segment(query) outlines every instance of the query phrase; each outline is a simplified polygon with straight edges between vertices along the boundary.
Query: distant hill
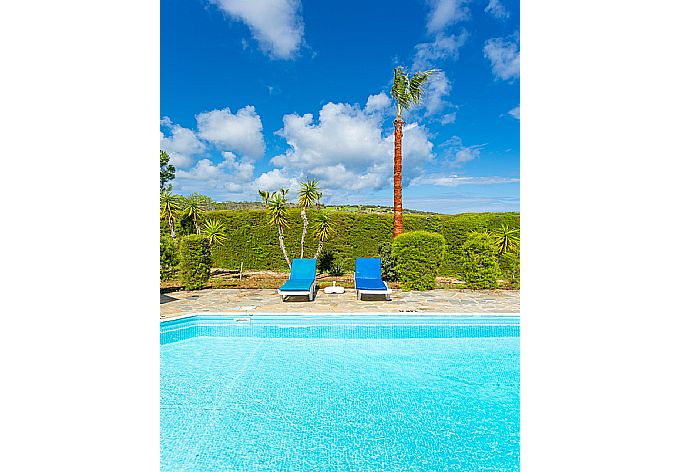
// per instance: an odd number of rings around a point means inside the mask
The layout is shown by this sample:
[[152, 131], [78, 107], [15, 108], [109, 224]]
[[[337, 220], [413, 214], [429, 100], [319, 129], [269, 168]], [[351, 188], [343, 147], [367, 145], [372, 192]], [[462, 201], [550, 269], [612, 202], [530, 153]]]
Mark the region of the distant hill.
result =
[[[323, 205], [323, 208], [333, 211], [346, 212], [350, 212], [360, 214], [393, 214], [393, 207], [374, 205]], [[210, 206], [209, 210], [260, 210], [264, 209], [262, 202], [213, 202]], [[438, 213], [407, 209], [403, 209], [405, 213], [410, 214], [429, 215], [440, 214]], [[298, 205], [294, 203], [288, 203], [288, 207], [294, 208]]]

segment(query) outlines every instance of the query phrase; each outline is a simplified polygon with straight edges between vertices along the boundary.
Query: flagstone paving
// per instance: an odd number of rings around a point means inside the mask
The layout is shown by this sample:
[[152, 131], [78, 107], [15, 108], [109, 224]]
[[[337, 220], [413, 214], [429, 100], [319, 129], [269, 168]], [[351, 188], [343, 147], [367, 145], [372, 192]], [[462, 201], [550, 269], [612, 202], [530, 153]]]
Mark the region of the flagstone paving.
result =
[[165, 319], [187, 314], [208, 312], [281, 313], [375, 313], [379, 312], [392, 313], [418, 313], [422, 312], [443, 313], [519, 313], [519, 291], [496, 290], [449, 290], [441, 289], [424, 292], [407, 292], [394, 290], [391, 296], [391, 301], [386, 301], [381, 297], [366, 297], [361, 301], [356, 299], [354, 289], [346, 289], [344, 294], [326, 294], [320, 289], [314, 301], [308, 301], [306, 297], [291, 297], [282, 303], [276, 289], [206, 289], [197, 291], [181, 291], [160, 295], [160, 318]]

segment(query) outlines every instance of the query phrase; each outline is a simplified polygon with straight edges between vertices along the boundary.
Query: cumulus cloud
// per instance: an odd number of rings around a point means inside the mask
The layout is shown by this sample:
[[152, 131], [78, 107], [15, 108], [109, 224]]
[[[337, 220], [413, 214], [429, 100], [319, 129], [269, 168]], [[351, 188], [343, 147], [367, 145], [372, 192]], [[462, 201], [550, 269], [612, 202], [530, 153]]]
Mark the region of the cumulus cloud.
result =
[[253, 106], [246, 106], [233, 114], [229, 108], [201, 113], [196, 115], [197, 125], [200, 137], [213, 143], [223, 150], [236, 152], [247, 158], [256, 160], [264, 155], [265, 147], [261, 118], [256, 112]]
[[520, 107], [519, 105], [515, 107], [508, 112], [509, 115], [518, 120], [520, 120]]
[[486, 144], [466, 146], [463, 143], [461, 138], [457, 136], [453, 136], [438, 146], [442, 151], [442, 157], [444, 157], [449, 164], [456, 165], [462, 164], [476, 159], [480, 156], [481, 150]]
[[489, 0], [489, 1], [485, 9], [485, 12], [489, 13], [495, 17], [499, 19], [503, 19], [507, 18], [511, 15], [506, 8], [501, 2], [500, 0]]
[[444, 71], [442, 71], [431, 76], [429, 80], [426, 92], [424, 96], [424, 105], [426, 109], [425, 116], [431, 116], [445, 109], [449, 104], [444, 98], [449, 95], [451, 90], [451, 84]]
[[[328, 103], [320, 110], [317, 123], [312, 114], [299, 115], [293, 114], [283, 116], [284, 127], [277, 133], [287, 141], [289, 148], [286, 152], [274, 157], [271, 161], [277, 168], [260, 176], [256, 181], [257, 187], [276, 188], [294, 185], [294, 181], [314, 177], [328, 193], [379, 190], [391, 184], [392, 176], [394, 141], [393, 133], [385, 134], [383, 130], [383, 114], [377, 112], [384, 99], [380, 97], [368, 100], [366, 108], [344, 103]], [[421, 173], [424, 163], [433, 159], [432, 146], [425, 129], [415, 122], [403, 127], [404, 185]]]
[[456, 113], [454, 112], [452, 113], [445, 114], [441, 117], [440, 121], [442, 125], [450, 124], [455, 122], [456, 120]]
[[429, 0], [431, 10], [427, 18], [427, 31], [430, 33], [438, 32], [458, 22], [469, 19], [470, 12], [467, 6], [468, 0]]
[[205, 146], [197, 137], [192, 130], [173, 123], [169, 117], [165, 117], [161, 119], [161, 126], [169, 130], [170, 134], [167, 137], [161, 130], [160, 135], [160, 149], [168, 153], [170, 157], [170, 163], [179, 168], [185, 168], [190, 166], [193, 162], [194, 156], [204, 152]]
[[434, 41], [415, 45], [415, 53], [412, 67], [415, 71], [435, 67], [438, 60], [454, 59], [458, 59], [458, 51], [465, 43], [469, 35], [467, 30], [463, 29], [459, 34], [455, 34], [445, 35], [441, 33], [435, 36]]
[[300, 13], [301, 5], [300, 0], [210, 0], [231, 18], [245, 23], [263, 51], [273, 58], [282, 59], [289, 59], [295, 56], [303, 41], [304, 27], [303, 20]]
[[483, 51], [485, 56], [491, 63], [492, 70], [494, 75], [504, 80], [519, 78], [520, 72], [520, 67], [519, 40], [515, 34], [512, 38], [493, 38], [486, 41]]
[[240, 159], [233, 152], [222, 152], [223, 162], [215, 163], [209, 159], [200, 159], [193, 168], [187, 171], [177, 171], [175, 182], [176, 186], [189, 193], [193, 192], [208, 193], [209, 189], [216, 193], [251, 193], [254, 189], [252, 182], [254, 173], [254, 162]]
[[379, 94], [369, 96], [365, 108], [365, 113], [372, 113], [385, 110], [391, 106], [391, 101], [388, 95], [384, 92], [380, 92]]

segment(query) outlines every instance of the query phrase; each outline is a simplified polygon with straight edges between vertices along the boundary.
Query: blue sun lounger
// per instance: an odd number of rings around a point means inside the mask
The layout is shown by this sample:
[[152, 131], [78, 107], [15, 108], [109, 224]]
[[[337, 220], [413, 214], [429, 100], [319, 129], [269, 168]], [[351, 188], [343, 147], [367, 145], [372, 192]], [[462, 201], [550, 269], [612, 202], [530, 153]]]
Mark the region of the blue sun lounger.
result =
[[277, 290], [283, 302], [287, 296], [308, 296], [311, 302], [316, 294], [316, 285], [315, 281], [316, 273], [316, 259], [293, 259], [289, 280]]
[[355, 286], [357, 298], [361, 300], [361, 295], [385, 295], [386, 300], [390, 300], [390, 295], [391, 291], [381, 277], [381, 262], [380, 258], [357, 258], [355, 270]]

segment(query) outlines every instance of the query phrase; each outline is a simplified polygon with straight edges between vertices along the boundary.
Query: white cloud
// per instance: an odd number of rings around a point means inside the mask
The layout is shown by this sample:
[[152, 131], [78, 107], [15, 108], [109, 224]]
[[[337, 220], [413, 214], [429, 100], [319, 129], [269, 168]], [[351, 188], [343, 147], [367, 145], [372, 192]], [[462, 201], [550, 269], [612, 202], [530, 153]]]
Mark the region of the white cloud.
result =
[[251, 194], [254, 190], [253, 184], [254, 162], [240, 159], [231, 152], [224, 152], [222, 162], [216, 164], [209, 159], [200, 159], [193, 168], [188, 171], [177, 171], [174, 183], [176, 190], [180, 189], [187, 193], [197, 192], [208, 193], [210, 189], [214, 193], [238, 193]]
[[520, 106], [518, 105], [509, 111], [508, 114], [512, 116], [514, 118], [518, 120], [520, 120]]
[[452, 113], [445, 114], [441, 117], [440, 121], [442, 125], [451, 124], [451, 123], [455, 123], [456, 119], [456, 113], [454, 112]]
[[424, 96], [424, 105], [426, 108], [425, 116], [430, 116], [440, 112], [450, 104], [443, 99], [450, 94], [451, 88], [451, 84], [444, 71], [442, 71], [432, 75], [429, 79], [426, 92]]
[[[285, 153], [274, 157], [271, 161], [277, 168], [260, 176], [256, 181], [258, 187], [274, 188], [292, 186], [297, 179], [312, 178], [319, 180], [325, 194], [356, 192], [381, 189], [391, 184], [392, 178], [394, 139], [392, 132], [385, 137], [382, 129], [384, 117], [374, 105], [379, 99], [374, 99], [369, 106], [362, 109], [356, 105], [328, 103], [321, 108], [317, 124], [312, 114], [298, 115], [292, 114], [283, 116], [284, 127], [277, 133], [285, 138], [290, 147]], [[420, 174], [424, 164], [433, 158], [432, 145], [428, 138], [427, 131], [415, 122], [403, 127], [404, 183]]]
[[261, 118], [255, 111], [254, 106], [246, 106], [234, 114], [227, 108], [220, 110], [214, 110], [196, 115], [197, 125], [200, 137], [213, 143], [223, 150], [229, 150], [241, 154], [243, 158], [247, 158], [255, 160], [263, 156], [265, 148]]
[[388, 95], [384, 92], [380, 92], [379, 94], [369, 96], [365, 108], [365, 113], [373, 113], [379, 111], [383, 111], [391, 106], [391, 101]]
[[481, 150], [486, 144], [467, 146], [463, 145], [461, 138], [457, 136], [453, 136], [438, 146], [442, 151], [442, 156], [447, 160], [449, 164], [456, 165], [462, 164], [478, 158], [480, 156]]
[[492, 14], [495, 18], [503, 19], [507, 18], [511, 15], [506, 8], [501, 2], [500, 0], [489, 0], [488, 4], [485, 9], [485, 12]]
[[194, 156], [200, 154], [205, 150], [205, 146], [197, 137], [194, 131], [190, 130], [172, 122], [169, 117], [164, 117], [161, 121], [161, 126], [170, 130], [170, 135], [166, 136], [163, 132], [160, 132], [160, 149], [168, 153], [170, 157], [170, 163], [177, 168], [184, 168], [188, 167], [192, 164]]
[[429, 2], [431, 9], [427, 19], [427, 32], [432, 33], [441, 31], [447, 27], [452, 25], [457, 22], [469, 19], [470, 14], [469, 9], [466, 5], [469, 0], [430, 0]]
[[487, 185], [496, 184], [517, 183], [521, 179], [515, 178], [510, 178], [494, 176], [482, 177], [466, 176], [437, 174], [426, 174], [413, 179], [410, 185], [434, 185], [450, 187], [455, 187], [463, 185]]
[[504, 80], [519, 78], [520, 72], [520, 56], [518, 48], [519, 40], [515, 34], [514, 39], [494, 38], [487, 40], [484, 47], [484, 54], [486, 58], [490, 60], [494, 75]]
[[303, 41], [304, 27], [303, 20], [300, 14], [301, 4], [299, 0], [210, 0], [224, 12], [232, 18], [244, 22], [249, 28], [253, 36], [257, 41], [261, 49], [273, 58], [284, 59], [292, 58], [299, 49]]
[[442, 33], [437, 34], [433, 42], [422, 43], [415, 45], [415, 53], [412, 67], [415, 71], [427, 69], [436, 66], [438, 60], [457, 59], [459, 50], [465, 43], [469, 35], [467, 30], [463, 29], [459, 34], [455, 34], [445, 35]]

